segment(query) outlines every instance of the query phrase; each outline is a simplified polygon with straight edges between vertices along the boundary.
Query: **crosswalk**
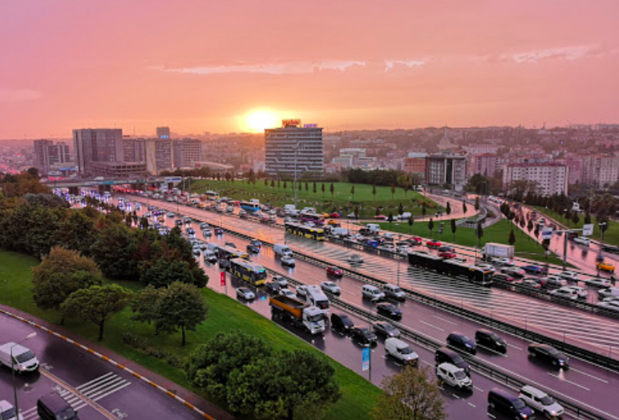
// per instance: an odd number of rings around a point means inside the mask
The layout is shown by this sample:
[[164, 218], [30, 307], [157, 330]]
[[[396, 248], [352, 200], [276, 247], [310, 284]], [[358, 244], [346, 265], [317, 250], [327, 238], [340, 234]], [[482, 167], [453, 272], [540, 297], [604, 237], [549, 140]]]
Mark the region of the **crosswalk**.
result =
[[[77, 411], [89, 405], [84, 399], [84, 397], [92, 401], [96, 402], [131, 385], [131, 383], [113, 372], [108, 373], [83, 384], [75, 388], [78, 394], [60, 387], [54, 389], [70, 404], [73, 409]], [[33, 420], [38, 419], [36, 406], [22, 412], [25, 420]]]

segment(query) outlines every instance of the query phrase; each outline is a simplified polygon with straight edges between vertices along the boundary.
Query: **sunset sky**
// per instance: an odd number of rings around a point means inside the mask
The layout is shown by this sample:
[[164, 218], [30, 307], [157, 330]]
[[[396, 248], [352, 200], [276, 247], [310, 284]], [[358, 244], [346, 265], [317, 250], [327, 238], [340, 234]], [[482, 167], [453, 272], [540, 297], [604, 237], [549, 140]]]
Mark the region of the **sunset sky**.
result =
[[536, 126], [619, 121], [619, 2], [615, 0], [325, 0], [4, 0], [0, 2], [0, 138], [70, 137], [72, 128], [119, 127], [128, 133], [153, 134], [157, 125], [168, 125], [177, 133], [249, 131], [248, 115], [259, 110], [269, 118], [299, 118], [308, 123], [317, 123], [329, 130], [373, 128], [409, 128], [429, 126], [516, 125]]

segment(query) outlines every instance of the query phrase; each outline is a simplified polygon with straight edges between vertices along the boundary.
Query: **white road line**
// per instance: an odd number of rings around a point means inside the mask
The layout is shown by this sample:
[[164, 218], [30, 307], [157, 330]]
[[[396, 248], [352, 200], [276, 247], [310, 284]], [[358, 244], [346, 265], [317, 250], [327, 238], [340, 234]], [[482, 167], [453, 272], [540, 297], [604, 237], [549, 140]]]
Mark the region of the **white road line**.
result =
[[517, 346], [513, 345], [509, 343], [507, 343], [508, 346], [514, 348], [518, 350], [523, 351], [523, 349]]
[[585, 390], [590, 391], [590, 389], [574, 382], [560, 377], [560, 376], [547, 372], [548, 374], [549, 375], [554, 377], [564, 382], [569, 383], [580, 388]]
[[468, 405], [469, 405], [474, 408], [475, 408], [477, 407], [473, 404], [469, 402]]
[[571, 368], [568, 370], [579, 373], [586, 376], [604, 383], [609, 383], [608, 381], [598, 377], [585, 372], [579, 370], [574, 368]]
[[483, 389], [480, 388], [476, 386], [473, 386], [474, 388], [475, 389], [479, 391], [479, 392], [483, 392]]
[[454, 325], [458, 325], [458, 323], [451, 321], [436, 315], [433, 315], [433, 317], [434, 317], [450, 324]]
[[439, 327], [433, 325], [422, 320], [419, 320], [420, 323], [424, 323], [423, 324], [431, 327], [444, 332], [445, 330]]
[[99, 381], [102, 380], [107, 377], [115, 374], [112, 372], [110, 372], [106, 374], [96, 378], [77, 387], [74, 389], [81, 390], [91, 384]]

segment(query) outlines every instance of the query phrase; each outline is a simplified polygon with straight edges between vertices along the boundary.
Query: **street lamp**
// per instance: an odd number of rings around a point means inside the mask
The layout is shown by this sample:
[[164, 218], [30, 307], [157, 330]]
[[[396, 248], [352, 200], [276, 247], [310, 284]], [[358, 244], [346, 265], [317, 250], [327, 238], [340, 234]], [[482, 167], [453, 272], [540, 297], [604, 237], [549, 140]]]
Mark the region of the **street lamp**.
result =
[[19, 418], [19, 410], [17, 394], [17, 387], [15, 381], [15, 375], [14, 360], [12, 352], [13, 348], [14, 347], [30, 339], [35, 337], [37, 334], [35, 331], [27, 336], [22, 340], [16, 343], [10, 347], [10, 354], [12, 374], [12, 378], [14, 394], [14, 400], [15, 406], [16, 418]]

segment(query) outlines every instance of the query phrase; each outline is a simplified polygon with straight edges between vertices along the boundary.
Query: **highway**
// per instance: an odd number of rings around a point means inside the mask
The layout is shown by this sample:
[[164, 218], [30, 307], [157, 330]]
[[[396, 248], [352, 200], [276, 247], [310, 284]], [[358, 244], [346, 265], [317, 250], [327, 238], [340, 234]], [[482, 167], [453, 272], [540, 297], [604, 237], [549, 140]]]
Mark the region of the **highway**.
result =
[[[482, 349], [477, 355], [481, 359], [494, 364], [514, 374], [530, 379], [530, 383], [535, 382], [555, 391], [557, 395], [561, 394], [592, 405], [597, 408], [613, 415], [619, 414], [613, 403], [607, 399], [604, 390], [619, 389], [618, 375], [572, 358], [572, 369], [565, 371], [549, 369], [547, 365], [531, 362], [527, 356], [526, 348], [528, 343], [516, 337], [505, 337], [510, 345], [507, 357]], [[479, 325], [444, 311], [431, 308], [408, 299], [401, 307], [403, 311], [403, 324], [417, 331], [441, 341], [452, 331], [457, 330], [472, 336]], [[270, 249], [264, 248], [260, 255], [251, 257], [254, 261], [309, 284], [318, 284], [326, 279], [324, 272], [312, 265], [298, 260], [296, 269], [285, 269], [278, 263]], [[344, 278], [340, 281], [343, 292], [343, 300], [372, 310], [373, 304], [362, 299], [360, 293], [362, 283], [350, 278]], [[232, 218], [225, 218], [226, 226], [231, 222], [244, 223], [252, 236], [273, 242], [273, 238], [267, 236], [270, 232], [265, 233], [266, 226]], [[458, 289], [481, 290], [487, 296], [475, 295], [477, 300], [493, 301], [498, 299], [496, 290], [482, 288], [464, 283], [456, 283]], [[541, 305], [536, 301], [524, 309], [530, 314], [535, 310], [544, 309], [546, 323], [559, 323], [559, 318], [548, 320], [549, 308], [556, 310], [568, 310], [551, 304]], [[208, 216], [218, 217], [219, 215], [187, 207], [182, 209], [183, 215], [189, 215], [193, 217], [192, 210], [199, 213], [195, 217], [201, 220], [207, 220]], [[210, 241], [232, 241], [240, 248], [245, 248], [246, 242], [232, 235], [226, 235], [225, 238], [214, 238]], [[593, 338], [590, 334], [591, 326], [584, 325], [577, 330], [584, 340]], [[217, 269], [206, 265], [205, 270], [215, 278], [209, 286], [217, 288]], [[300, 246], [296, 242], [307, 242], [314, 246], [327, 245], [294, 237], [287, 243]], [[508, 292], [501, 292], [501, 299], [518, 298], [524, 297]], [[446, 284], [438, 287], [453, 287], [453, 279], [442, 279]], [[410, 274], [402, 262], [404, 272], [413, 277], [419, 277], [415, 270]], [[508, 303], [504, 313], [500, 312], [497, 317], [511, 314]], [[342, 360], [336, 358], [351, 368], [355, 369], [346, 358]], [[435, 278], [426, 280], [436, 282], [441, 280], [441, 276], [433, 274]], [[332, 350], [326, 345], [317, 345], [328, 353]], [[583, 323], [582, 319], [570, 326], [576, 328]], [[432, 361], [432, 354], [422, 360]], [[201, 237], [200, 231], [196, 223], [194, 227]], [[165, 203], [157, 203], [160, 207], [165, 208]], [[338, 258], [330, 253], [329, 258]], [[279, 235], [283, 237], [283, 232], [278, 230]], [[331, 245], [334, 249], [343, 248]], [[366, 262], [364, 265], [374, 267]], [[227, 293], [232, 294], [231, 287]], [[376, 276], [378, 272], [371, 271]]]

